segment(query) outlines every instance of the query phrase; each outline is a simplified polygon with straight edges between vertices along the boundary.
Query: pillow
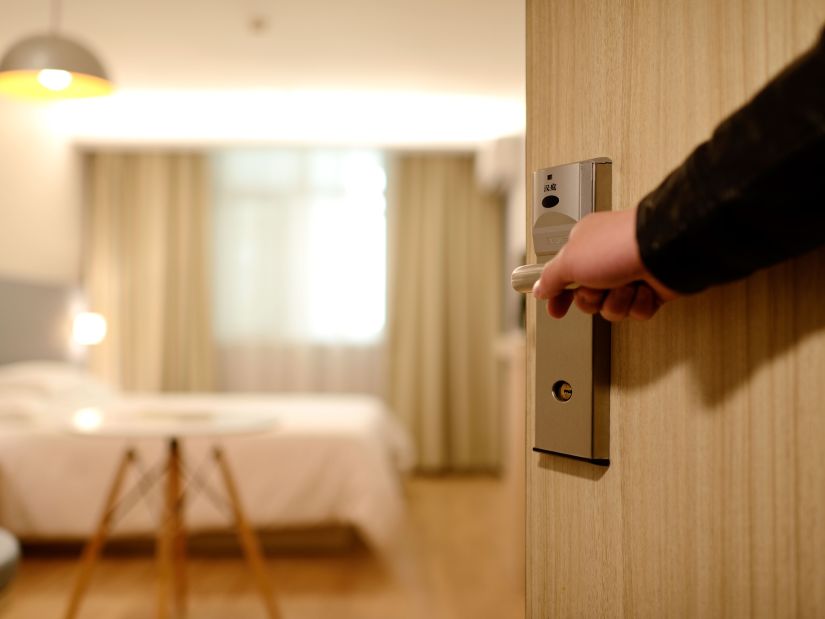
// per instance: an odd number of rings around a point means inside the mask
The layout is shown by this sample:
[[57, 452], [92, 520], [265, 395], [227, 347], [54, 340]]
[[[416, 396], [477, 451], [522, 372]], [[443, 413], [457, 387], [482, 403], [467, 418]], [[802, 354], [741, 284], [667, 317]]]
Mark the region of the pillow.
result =
[[0, 393], [7, 392], [26, 392], [36, 396], [52, 398], [63, 397], [67, 395], [87, 394], [97, 396], [107, 396], [113, 394], [113, 389], [100, 380], [93, 376], [85, 369], [68, 363], [39, 361], [9, 364], [0, 366]]

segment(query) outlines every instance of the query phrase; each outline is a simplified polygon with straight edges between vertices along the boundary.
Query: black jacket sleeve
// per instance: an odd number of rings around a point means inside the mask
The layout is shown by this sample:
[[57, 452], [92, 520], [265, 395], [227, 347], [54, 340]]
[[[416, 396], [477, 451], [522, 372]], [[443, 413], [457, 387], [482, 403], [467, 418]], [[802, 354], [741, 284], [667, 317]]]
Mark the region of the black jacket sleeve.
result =
[[760, 269], [825, 244], [825, 30], [816, 46], [788, 66], [749, 102], [720, 124], [711, 136], [638, 205], [636, 228], [642, 261], [650, 272], [667, 286], [682, 293], [696, 292], [712, 285], [735, 280]]

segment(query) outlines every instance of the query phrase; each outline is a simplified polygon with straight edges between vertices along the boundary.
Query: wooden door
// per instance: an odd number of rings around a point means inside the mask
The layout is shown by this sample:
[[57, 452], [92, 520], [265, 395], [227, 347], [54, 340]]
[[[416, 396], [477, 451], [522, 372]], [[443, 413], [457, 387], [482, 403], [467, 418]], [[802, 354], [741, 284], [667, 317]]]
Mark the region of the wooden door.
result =
[[[819, 251], [739, 282], [670, 304], [652, 322], [619, 324], [613, 331], [611, 406], [611, 465], [607, 470], [582, 462], [529, 452], [527, 463], [527, 609], [529, 617], [825, 617], [825, 252]], [[796, 54], [810, 46], [825, 21], [823, 0], [527, 0], [528, 115], [528, 170], [599, 156], [613, 158], [613, 208], [632, 207], [713, 130], [714, 125], [740, 105]], [[532, 449], [533, 347], [528, 356], [527, 448]], [[535, 305], [528, 303], [528, 342], [534, 342]]]

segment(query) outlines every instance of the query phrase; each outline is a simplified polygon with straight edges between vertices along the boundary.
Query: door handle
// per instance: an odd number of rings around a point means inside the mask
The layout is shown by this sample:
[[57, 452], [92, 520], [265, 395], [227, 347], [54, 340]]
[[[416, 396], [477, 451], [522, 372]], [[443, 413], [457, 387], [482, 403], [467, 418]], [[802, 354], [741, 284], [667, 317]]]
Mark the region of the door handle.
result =
[[[526, 294], [532, 292], [534, 284], [538, 281], [544, 268], [547, 263], [536, 263], [538, 264], [523, 265], [515, 269], [511, 275], [511, 285], [515, 291]], [[571, 283], [564, 288], [571, 290], [580, 287], [575, 283]]]
[[515, 291], [526, 294], [532, 292], [533, 286], [540, 277], [546, 263], [524, 265], [516, 268], [511, 275], [511, 285]]

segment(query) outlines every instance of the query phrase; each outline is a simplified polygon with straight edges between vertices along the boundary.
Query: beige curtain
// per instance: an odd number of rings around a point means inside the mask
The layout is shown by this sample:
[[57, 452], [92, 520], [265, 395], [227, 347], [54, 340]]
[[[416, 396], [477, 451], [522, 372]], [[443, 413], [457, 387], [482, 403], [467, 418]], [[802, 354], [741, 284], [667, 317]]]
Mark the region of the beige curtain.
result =
[[453, 154], [418, 154], [397, 156], [391, 168], [388, 217], [390, 222], [389, 313], [390, 402], [411, 430], [417, 442], [419, 465], [422, 470], [487, 470], [498, 468], [500, 452], [500, 423], [497, 406], [494, 342], [499, 329], [503, 224], [502, 202], [476, 187], [473, 157]]
[[210, 279], [209, 221], [207, 162], [202, 154], [158, 153], [104, 153], [89, 154], [86, 158], [86, 189], [84, 279], [90, 309], [102, 313], [108, 320], [109, 332], [103, 343], [92, 349], [90, 361], [92, 369], [113, 383], [127, 390], [160, 391], [208, 390], [212, 384], [212, 348], [209, 283]]

